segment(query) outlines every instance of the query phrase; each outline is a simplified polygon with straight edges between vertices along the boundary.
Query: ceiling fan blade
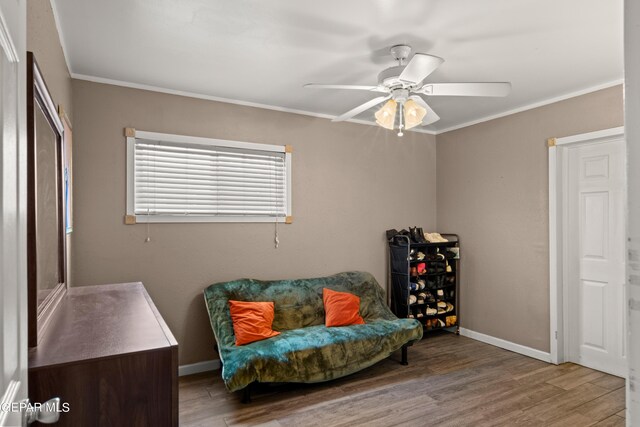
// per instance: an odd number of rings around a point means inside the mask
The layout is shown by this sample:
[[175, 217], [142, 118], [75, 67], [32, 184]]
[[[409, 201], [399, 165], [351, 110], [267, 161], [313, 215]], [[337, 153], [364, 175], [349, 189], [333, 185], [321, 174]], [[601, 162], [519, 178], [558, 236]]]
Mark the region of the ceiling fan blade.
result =
[[497, 97], [503, 97], [508, 95], [511, 89], [511, 83], [507, 82], [493, 82], [489, 83], [434, 83], [425, 85], [417, 92], [432, 96], [474, 96]]
[[417, 84], [423, 80], [440, 66], [444, 61], [444, 59], [434, 56], [420, 53], [416, 53], [403, 70], [399, 77], [400, 80], [413, 84]]
[[303, 85], [305, 88], [324, 89], [336, 89], [355, 90], [372, 91], [383, 92], [387, 92], [387, 90], [378, 86], [351, 85], [345, 85], [323, 84], [318, 84], [311, 83]]
[[365, 103], [360, 105], [345, 113], [337, 117], [332, 120], [334, 122], [338, 122], [347, 120], [378, 104], [379, 104], [391, 98], [391, 95], [387, 96], [383, 96], [375, 98]]
[[422, 124], [424, 126], [432, 124], [441, 119], [430, 106], [426, 103], [422, 97], [415, 95], [408, 98], [413, 100], [427, 111], [427, 113], [424, 117]]

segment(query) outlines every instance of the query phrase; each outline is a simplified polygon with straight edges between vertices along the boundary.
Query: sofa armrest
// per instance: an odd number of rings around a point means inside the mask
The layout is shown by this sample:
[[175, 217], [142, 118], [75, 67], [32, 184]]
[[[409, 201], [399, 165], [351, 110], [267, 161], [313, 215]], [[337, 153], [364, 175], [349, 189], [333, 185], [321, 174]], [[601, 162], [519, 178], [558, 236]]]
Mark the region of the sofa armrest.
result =
[[204, 290], [204, 298], [212, 329], [214, 333], [215, 339], [220, 350], [219, 353], [222, 354], [221, 348], [225, 347], [235, 347], [235, 338], [232, 321], [228, 304], [228, 298], [221, 292], [217, 292], [211, 287]]

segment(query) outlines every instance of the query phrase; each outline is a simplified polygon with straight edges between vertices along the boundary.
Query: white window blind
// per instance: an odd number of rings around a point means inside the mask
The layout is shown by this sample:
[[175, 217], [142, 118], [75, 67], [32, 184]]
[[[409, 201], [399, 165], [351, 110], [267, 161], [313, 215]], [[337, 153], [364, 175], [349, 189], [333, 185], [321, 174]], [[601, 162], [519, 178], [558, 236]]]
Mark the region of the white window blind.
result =
[[133, 161], [129, 168], [129, 174], [133, 174], [131, 186], [133, 207], [128, 206], [128, 213], [133, 214], [139, 222], [220, 221], [283, 221], [290, 214], [289, 169], [290, 162], [283, 146], [264, 146], [270, 149], [256, 149], [260, 144], [175, 136], [171, 138], [141, 138], [136, 131], [136, 138], [131, 138]]

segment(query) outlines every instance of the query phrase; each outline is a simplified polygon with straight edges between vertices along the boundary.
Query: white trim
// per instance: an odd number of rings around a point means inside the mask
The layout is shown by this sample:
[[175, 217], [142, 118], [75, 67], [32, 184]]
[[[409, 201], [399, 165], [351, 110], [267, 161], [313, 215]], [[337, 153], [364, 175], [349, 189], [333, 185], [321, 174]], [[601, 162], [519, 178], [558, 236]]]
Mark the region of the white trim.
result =
[[13, 404], [20, 403], [15, 401], [15, 399], [21, 386], [21, 382], [19, 381], [11, 380], [7, 386], [6, 390], [2, 397], [0, 398], [0, 426], [4, 426], [8, 415], [12, 411], [1, 409], [2, 408], [6, 408]]
[[466, 122], [443, 129], [437, 130], [435, 134], [438, 135], [477, 124], [489, 121], [514, 114], [540, 107], [594, 92], [623, 84], [624, 79], [617, 79], [615, 80], [576, 91], [524, 105], [519, 107], [502, 112]]
[[229, 140], [224, 140], [212, 138], [187, 136], [183, 135], [160, 133], [135, 130], [135, 135], [134, 139], [143, 139], [166, 142], [206, 145], [214, 145], [219, 147], [245, 149], [263, 151], [277, 152], [281, 153], [285, 153], [285, 146], [283, 145], [264, 144], [260, 143], [244, 142]]
[[219, 358], [212, 360], [200, 362], [184, 365], [180, 365], [178, 369], [178, 376], [186, 376], [204, 372], [214, 371], [220, 369], [221, 365]]
[[557, 364], [564, 362], [558, 359], [558, 345], [562, 345], [564, 337], [559, 335], [558, 326], [558, 320], [562, 313], [558, 311], [558, 307], [562, 304], [562, 299], [560, 299], [558, 293], [559, 274], [558, 256], [559, 244], [558, 240], [562, 235], [560, 230], [561, 226], [559, 219], [556, 185], [557, 175], [557, 158], [556, 147], [550, 147], [548, 152], [549, 166], [549, 182], [548, 186], [549, 196], [549, 272], [550, 290], [549, 294], [550, 304], [550, 355], [552, 363]]
[[603, 142], [608, 139], [617, 139], [624, 136], [624, 126], [591, 132], [569, 136], [556, 139], [556, 146], [561, 145], [565, 145], [577, 143], [594, 142]]
[[126, 140], [126, 215], [135, 216], [134, 205], [135, 207], [135, 137], [127, 137]]
[[16, 48], [11, 36], [5, 20], [1, 10], [0, 11], [0, 46], [6, 55], [10, 63], [15, 63], [19, 62], [19, 56]]
[[561, 296], [557, 302], [557, 320], [561, 326], [556, 325], [556, 329], [561, 340], [558, 341], [557, 352], [558, 363], [562, 363], [567, 362], [569, 351], [569, 341], [566, 337], [565, 329], [564, 325], [568, 325], [569, 321], [569, 289], [561, 284], [568, 282], [569, 270], [562, 267], [569, 264], [569, 254], [563, 250], [563, 242], [567, 242], [569, 238], [570, 228], [566, 227], [563, 218], [568, 218], [569, 212], [569, 206], [564, 202], [564, 195], [561, 190], [569, 188], [569, 178], [568, 173], [561, 173], [569, 170], [569, 156], [561, 144], [559, 149], [555, 149], [557, 157], [556, 178], [560, 184], [560, 190], [556, 192], [557, 220], [559, 225], [557, 225], [559, 244], [557, 248], [556, 256], [561, 261], [557, 264], [558, 272], [556, 286], [561, 286], [555, 290]]
[[604, 142], [625, 137], [624, 132], [624, 126], [559, 138], [556, 138], [554, 146], [549, 147], [548, 159], [549, 163], [549, 269], [550, 329], [550, 354], [552, 363], [562, 363], [567, 360], [568, 352], [568, 342], [565, 338], [565, 330], [567, 322], [566, 291], [563, 285], [565, 273], [563, 266], [565, 262], [566, 255], [564, 250], [565, 232], [563, 225], [563, 219], [566, 215], [562, 201], [562, 189], [566, 187], [567, 177], [567, 161], [566, 150], [571, 146]]
[[[136, 217], [136, 223], [215, 223], [219, 222], [250, 223], [286, 223], [286, 217], [277, 217], [239, 216], [217, 216], [195, 215], [141, 215], [139, 214], [134, 216]], [[132, 215], [129, 210], [127, 206], [127, 215]]]
[[464, 328], [460, 328], [460, 335], [498, 347], [546, 362], [551, 363], [551, 357], [550, 353], [546, 352], [522, 345], [498, 338], [477, 332]]
[[289, 216], [293, 216], [292, 207], [292, 152], [285, 152], [285, 168], [287, 183], [286, 181], [287, 189], [287, 206], [286, 210]]
[[637, 118], [640, 113], [640, 57], [638, 53], [640, 46], [640, 2], [633, 0], [624, 0], [624, 66], [625, 82], [624, 113], [626, 126], [627, 156], [627, 259], [626, 271], [627, 279], [626, 287], [627, 303], [627, 340], [628, 374], [626, 384], [626, 425], [630, 427], [640, 425], [640, 285], [638, 281], [640, 274], [640, 263], [637, 257], [640, 252], [640, 123]]
[[35, 89], [37, 93], [45, 104], [47, 109], [51, 112], [51, 119], [56, 127], [60, 135], [64, 136], [64, 127], [60, 117], [57, 113], [58, 109], [56, 107], [54, 102], [47, 91], [45, 83], [39, 68], [37, 65], [33, 67], [34, 77], [36, 82]]
[[[156, 86], [129, 82], [75, 73], [71, 73], [71, 77], [75, 79], [130, 88], [162, 93], [186, 97], [206, 100], [269, 110], [302, 115], [332, 120], [337, 116], [278, 106], [215, 96], [173, 89], [164, 88]], [[372, 126], [378, 126], [375, 122], [358, 119], [350, 119], [345, 121], [354, 123]], [[406, 132], [412, 132], [423, 133], [431, 135], [436, 135], [435, 131], [417, 128], [412, 128]]]

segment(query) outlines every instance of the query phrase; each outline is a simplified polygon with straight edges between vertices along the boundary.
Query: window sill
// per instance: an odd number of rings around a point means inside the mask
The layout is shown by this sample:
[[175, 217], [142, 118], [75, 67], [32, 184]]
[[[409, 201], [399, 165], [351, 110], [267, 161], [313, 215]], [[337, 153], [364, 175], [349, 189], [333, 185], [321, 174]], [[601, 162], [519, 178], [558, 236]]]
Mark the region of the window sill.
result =
[[[182, 216], [158, 215], [125, 215], [125, 224], [130, 225], [138, 223], [221, 223], [276, 223], [276, 218], [272, 217], [232, 216], [206, 216], [186, 215]], [[293, 216], [286, 216], [277, 218], [278, 223], [292, 224], [293, 220]]]

